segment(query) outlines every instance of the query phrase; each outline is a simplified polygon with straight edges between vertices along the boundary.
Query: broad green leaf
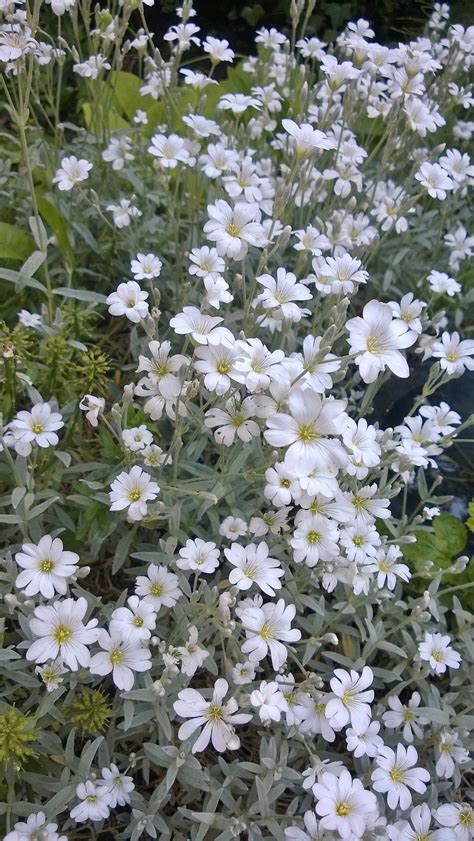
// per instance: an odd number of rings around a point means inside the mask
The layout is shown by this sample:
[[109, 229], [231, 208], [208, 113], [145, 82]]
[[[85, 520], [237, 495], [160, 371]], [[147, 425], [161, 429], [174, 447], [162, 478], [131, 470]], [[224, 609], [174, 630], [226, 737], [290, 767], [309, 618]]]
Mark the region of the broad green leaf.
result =
[[39, 195], [37, 198], [38, 209], [43, 219], [50, 227], [55, 235], [56, 241], [60, 249], [67, 254], [72, 262], [74, 258], [73, 250], [70, 243], [68, 235], [68, 227], [67, 222], [55, 206], [43, 196]]
[[33, 238], [27, 233], [8, 223], [0, 222], [0, 259], [7, 259], [22, 262], [28, 258], [35, 249], [35, 244]]

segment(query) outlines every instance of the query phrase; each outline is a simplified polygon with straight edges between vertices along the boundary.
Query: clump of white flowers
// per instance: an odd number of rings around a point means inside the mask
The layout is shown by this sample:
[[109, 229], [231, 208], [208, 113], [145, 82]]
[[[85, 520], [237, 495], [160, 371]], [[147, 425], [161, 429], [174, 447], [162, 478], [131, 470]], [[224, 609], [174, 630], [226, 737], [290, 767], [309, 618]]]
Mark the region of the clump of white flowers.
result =
[[[468, 73], [474, 61], [473, 29], [450, 23], [448, 5], [436, 3], [423, 35], [394, 47], [378, 44], [368, 21], [351, 22], [330, 46], [304, 30], [315, 3], [291, 2], [293, 37], [262, 26], [255, 36], [255, 52], [224, 76], [224, 66], [238, 61], [228, 41], [202, 33], [191, 0], [176, 8], [177, 19], [157, 46], [146, 24], [146, 0], [84, 11], [75, 0], [55, 0], [29, 7], [0, 0], [0, 57], [12, 139], [1, 175], [15, 196], [16, 226], [1, 222], [9, 248], [0, 283], [10, 283], [8, 309], [19, 313], [1, 336], [4, 395], [0, 463], [2, 686], [0, 758], [4, 783], [0, 822], [5, 841], [66, 841], [86, 837], [304, 841], [471, 841], [474, 831], [470, 792], [472, 626], [464, 526], [445, 511], [450, 498], [437, 495], [440, 470], [457, 435], [473, 421], [445, 399], [444, 385], [474, 370], [474, 342], [468, 338], [469, 259], [474, 253], [467, 196], [474, 179], [468, 144], [473, 128], [465, 110], [473, 103]], [[82, 110], [61, 112], [72, 86]]]

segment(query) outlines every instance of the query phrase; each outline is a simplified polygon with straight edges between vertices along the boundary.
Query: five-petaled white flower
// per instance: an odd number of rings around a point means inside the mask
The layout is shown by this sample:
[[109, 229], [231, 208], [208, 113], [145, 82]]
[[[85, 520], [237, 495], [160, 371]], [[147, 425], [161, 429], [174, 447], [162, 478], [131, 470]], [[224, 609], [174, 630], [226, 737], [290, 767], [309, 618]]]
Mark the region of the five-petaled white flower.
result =
[[134, 672], [144, 672], [149, 670], [151, 666], [151, 655], [149, 649], [129, 638], [125, 638], [115, 631], [110, 634], [103, 629], [99, 631], [98, 641], [100, 646], [103, 650], [92, 657], [89, 666], [91, 674], [105, 675], [112, 673], [113, 680], [118, 689], [128, 691], [132, 688], [134, 681]]
[[237, 713], [238, 707], [237, 701], [232, 698], [224, 705], [223, 700], [229, 688], [226, 679], [219, 678], [216, 682], [211, 700], [207, 702], [201, 693], [194, 689], [188, 688], [179, 692], [178, 698], [173, 705], [177, 714], [184, 718], [190, 719], [181, 725], [178, 732], [178, 737], [182, 740], [186, 740], [199, 728], [204, 725], [202, 731], [193, 745], [191, 753], [196, 753], [205, 749], [210, 741], [216, 751], [223, 752], [227, 749], [236, 750], [240, 745], [240, 739], [236, 734], [234, 725], [248, 723], [253, 715]]
[[81, 666], [85, 668], [89, 666], [90, 658], [88, 646], [97, 641], [100, 632], [97, 627], [98, 619], [92, 619], [84, 626], [83, 621], [88, 608], [87, 601], [83, 596], [76, 600], [72, 598], [57, 601], [50, 605], [41, 605], [35, 608], [33, 617], [30, 621], [30, 628], [37, 638], [29, 647], [26, 655], [27, 659], [40, 663], [55, 659], [60, 656], [65, 664], [74, 672]]
[[296, 613], [296, 607], [292, 605], [286, 605], [284, 600], [280, 599], [277, 603], [268, 602], [260, 607], [245, 604], [236, 611], [246, 632], [247, 638], [241, 647], [243, 653], [248, 655], [250, 661], [260, 661], [270, 652], [273, 667], [276, 671], [285, 663], [288, 655], [286, 647], [282, 642], [295, 642], [301, 638], [301, 632], [297, 629], [291, 629], [291, 623]]
[[349, 342], [351, 353], [355, 354], [355, 360], [359, 368], [360, 374], [365, 383], [371, 383], [375, 381], [379, 373], [387, 367], [397, 376], [404, 378], [409, 377], [409, 368], [405, 358], [399, 350], [410, 347], [417, 339], [417, 334], [413, 331], [409, 330], [407, 324], [402, 320], [394, 319], [391, 307], [387, 304], [372, 300], [363, 307], [363, 315], [347, 320], [346, 327], [349, 332]]
[[248, 590], [254, 583], [269, 596], [275, 596], [275, 590], [280, 589], [282, 585], [280, 579], [284, 574], [277, 559], [269, 557], [269, 547], [264, 541], [259, 544], [252, 543], [244, 547], [237, 543], [233, 543], [230, 548], [225, 548], [224, 553], [227, 559], [234, 567], [229, 576], [229, 582], [242, 590]]
[[447, 635], [425, 632], [425, 638], [419, 645], [419, 655], [421, 660], [428, 661], [431, 667], [436, 674], [444, 674], [447, 667], [458, 669], [461, 662], [461, 657], [459, 653], [451, 648], [451, 638]]
[[410, 788], [420, 794], [424, 794], [426, 786], [430, 779], [430, 773], [422, 767], [415, 767], [418, 759], [418, 754], [415, 748], [411, 745], [406, 748], [398, 743], [396, 754], [390, 747], [385, 746], [380, 748], [376, 760], [378, 767], [372, 773], [372, 786], [375, 791], [387, 794], [388, 807], [395, 809], [399, 805], [402, 810], [408, 809], [412, 802], [412, 796]]
[[67, 580], [76, 572], [79, 556], [75, 553], [63, 550], [63, 542], [59, 539], [47, 535], [42, 537], [37, 545], [29, 543], [22, 544], [22, 551], [15, 555], [15, 561], [22, 569], [15, 582], [17, 587], [24, 589], [26, 597], [40, 593], [46, 598], [52, 598], [56, 592], [64, 596], [67, 591]]
[[147, 502], [155, 500], [160, 489], [158, 484], [152, 480], [149, 474], [142, 470], [139, 466], [134, 465], [128, 474], [125, 470], [112, 482], [109, 494], [111, 505], [111, 511], [127, 510], [128, 519], [132, 521], [138, 521], [147, 515]]

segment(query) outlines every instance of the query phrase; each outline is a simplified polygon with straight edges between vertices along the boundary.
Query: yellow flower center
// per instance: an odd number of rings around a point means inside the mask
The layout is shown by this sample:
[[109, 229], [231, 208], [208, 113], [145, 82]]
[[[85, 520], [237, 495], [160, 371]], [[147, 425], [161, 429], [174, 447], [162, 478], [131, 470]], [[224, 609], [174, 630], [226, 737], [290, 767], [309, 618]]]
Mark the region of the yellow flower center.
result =
[[353, 504], [356, 509], [360, 510], [364, 508], [365, 506], [366, 501], [363, 497], [356, 495], [353, 499]]
[[222, 375], [227, 374], [231, 370], [231, 366], [229, 362], [222, 360], [217, 366], [217, 372]]
[[32, 431], [37, 435], [44, 431], [44, 425], [38, 422], [32, 425]]
[[239, 427], [243, 425], [245, 420], [243, 416], [244, 415], [238, 414], [240, 415], [235, 415], [231, 420], [231, 424], [235, 427]]
[[395, 784], [399, 784], [403, 783], [404, 777], [402, 769], [395, 765], [389, 773], [390, 778]]
[[154, 368], [154, 372], [160, 377], [163, 377], [169, 373], [170, 373], [169, 368], [167, 364], [163, 362], [155, 362]]
[[353, 544], [357, 547], [358, 547], [362, 546], [364, 541], [362, 536], [357, 535], [353, 537]]
[[129, 493], [129, 499], [131, 502], [135, 502], [139, 501], [141, 496], [141, 491], [137, 488], [133, 488]]
[[239, 233], [239, 229], [237, 225], [233, 222], [230, 222], [226, 229], [226, 232], [229, 236], [234, 237], [238, 237]]
[[62, 645], [68, 642], [72, 636], [72, 632], [70, 628], [66, 625], [60, 622], [55, 628], [52, 635], [54, 640], [58, 645]]
[[95, 803], [97, 800], [97, 795], [90, 795], [86, 797], [86, 801], [90, 803]]
[[45, 559], [40, 561], [38, 567], [40, 572], [47, 574], [48, 573], [52, 571], [54, 567], [54, 562], [50, 559]]
[[110, 652], [109, 657], [110, 663], [114, 666], [120, 665], [123, 661], [124, 657], [123, 653], [120, 648], [115, 648]]
[[304, 424], [298, 428], [298, 440], [305, 444], [311, 443], [317, 438], [317, 434], [312, 426], [308, 424]]
[[378, 565], [379, 570], [383, 572], [389, 572], [390, 570], [390, 566], [387, 562], [383, 561], [380, 561]]
[[222, 706], [217, 704], [211, 704], [209, 708], [207, 716], [209, 721], [216, 722], [220, 721], [223, 717], [223, 713]]
[[139, 628], [143, 626], [144, 622], [143, 618], [139, 616], [136, 616], [134, 620], [134, 623], [135, 627]]
[[264, 623], [260, 631], [260, 635], [265, 642], [268, 642], [272, 637], [271, 627], [269, 623]]
[[161, 585], [157, 584], [152, 584], [151, 588], [150, 589], [150, 594], [154, 597], [159, 597], [161, 596], [163, 592], [163, 588]]
[[415, 715], [410, 709], [406, 709], [403, 713], [403, 720], [407, 722], [415, 719]]
[[280, 485], [285, 488], [289, 488], [291, 486], [291, 482], [288, 478], [284, 478], [280, 480]]
[[457, 361], [457, 355], [455, 352], [451, 352], [446, 355], [446, 359], [450, 362], [454, 362], [453, 363]]
[[369, 353], [376, 354], [380, 353], [381, 349], [379, 340], [374, 336], [369, 336], [366, 344], [366, 348]]
[[350, 811], [349, 806], [347, 802], [344, 801], [337, 804], [336, 807], [335, 811], [337, 816], [340, 817], [347, 817]]
[[459, 822], [462, 826], [469, 827], [474, 826], [474, 813], [469, 809], [463, 809], [459, 814]]
[[255, 571], [251, 564], [245, 564], [245, 565], [242, 569], [242, 571], [246, 577], [250, 579], [250, 580], [254, 580], [256, 576]]
[[319, 543], [321, 535], [318, 532], [314, 531], [310, 531], [307, 535], [307, 541], [312, 545]]
[[438, 650], [434, 649], [431, 654], [432, 658], [437, 662], [442, 662], [442, 654], [440, 650]]

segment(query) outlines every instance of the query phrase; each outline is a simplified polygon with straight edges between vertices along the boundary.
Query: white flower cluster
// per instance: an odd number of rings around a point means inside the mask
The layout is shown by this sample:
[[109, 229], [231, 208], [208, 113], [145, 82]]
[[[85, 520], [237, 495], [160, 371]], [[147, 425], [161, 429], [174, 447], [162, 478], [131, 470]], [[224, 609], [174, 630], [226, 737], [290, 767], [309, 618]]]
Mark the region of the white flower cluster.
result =
[[[395, 48], [378, 44], [367, 20], [350, 23], [332, 46], [302, 32], [293, 49], [285, 33], [263, 27], [256, 34], [256, 51], [218, 83], [214, 67], [237, 59], [227, 40], [201, 36], [190, 0], [185, 0], [158, 51], [147, 28], [134, 31], [132, 12], [144, 13], [142, 1], [95, 12], [95, 28], [87, 32], [91, 56], [73, 44], [79, 15], [76, 0], [50, 0], [50, 11], [62, 21], [57, 47], [41, 42], [37, 17], [0, 0], [0, 57], [15, 107], [36, 75], [52, 73], [71, 59], [71, 74], [85, 97], [85, 130], [67, 145], [62, 132], [48, 189], [30, 223], [38, 248], [18, 273], [2, 268], [2, 276], [46, 300], [41, 315], [20, 310], [18, 331], [51, 343], [65, 324], [70, 333], [60, 352], [89, 349], [88, 319], [100, 313], [96, 344], [115, 354], [115, 370], [97, 394], [85, 375], [79, 399], [64, 400], [36, 389], [39, 361], [25, 375], [6, 365], [9, 407], [1, 438], [4, 550], [1, 578], [6, 684], [4, 707], [20, 708], [45, 733], [13, 797], [13, 766], [8, 766], [5, 841], [72, 841], [85, 822], [89, 837], [191, 839], [273, 838], [282, 841], [469, 841], [474, 837], [474, 812], [469, 803], [469, 668], [473, 651], [469, 609], [460, 601], [465, 585], [451, 580], [468, 562], [456, 548], [434, 546], [447, 498], [435, 496], [443, 454], [471, 422], [435, 392], [474, 368], [474, 340], [460, 338], [466, 327], [468, 261], [474, 250], [467, 201], [474, 173], [466, 147], [473, 125], [460, 117], [473, 102], [467, 74], [474, 60], [474, 30], [449, 23], [449, 7], [436, 3], [424, 35]], [[413, 562], [410, 550], [432, 538], [430, 561]], [[143, 72], [141, 79], [120, 69], [129, 52]], [[291, 3], [295, 31], [300, 32], [305, 2]], [[188, 50], [198, 55], [204, 72], [187, 67]], [[33, 276], [45, 260], [44, 283]], [[20, 749], [8, 730], [10, 754]], [[386, 415], [399, 396], [404, 407]], [[0, 759], [6, 730], [0, 724]]]

